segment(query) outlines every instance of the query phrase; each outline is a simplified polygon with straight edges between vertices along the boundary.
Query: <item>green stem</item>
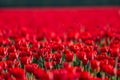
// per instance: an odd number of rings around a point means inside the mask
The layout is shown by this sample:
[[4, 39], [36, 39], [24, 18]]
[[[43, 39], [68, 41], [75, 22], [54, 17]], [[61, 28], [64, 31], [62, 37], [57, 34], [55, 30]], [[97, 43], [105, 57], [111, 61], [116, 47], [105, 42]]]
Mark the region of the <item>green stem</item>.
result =
[[90, 60], [88, 63], [88, 72], [90, 72], [91, 67]]

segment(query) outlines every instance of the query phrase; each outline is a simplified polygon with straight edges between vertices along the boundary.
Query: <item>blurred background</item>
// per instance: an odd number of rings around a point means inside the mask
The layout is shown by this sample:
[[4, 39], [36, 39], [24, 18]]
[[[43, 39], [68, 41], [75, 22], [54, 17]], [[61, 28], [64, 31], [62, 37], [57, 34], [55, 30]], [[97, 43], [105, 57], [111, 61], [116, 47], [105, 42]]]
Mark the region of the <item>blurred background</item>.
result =
[[[119, 4], [120, 6], [120, 0], [0, 0], [0, 28], [17, 27], [30, 27], [34, 29], [40, 28], [44, 28], [50, 30], [61, 32], [63, 31], [67, 31], [69, 27], [76, 27], [77, 30], [79, 30], [79, 28], [83, 28], [83, 27], [89, 30], [93, 31], [94, 28], [99, 28], [97, 27], [103, 28], [104, 26], [113, 27], [119, 28], [120, 24], [120, 9]], [[31, 8], [32, 7], [34, 8]]]
[[108, 6], [112, 6], [116, 5], [114, 6], [120, 5], [120, 0], [0, 0], [0, 7], [8, 7], [12, 6], [10, 7], [18, 6], [16, 7], [23, 6], [29, 7], [36, 6], [43, 6], [41, 7], [48, 6], [105, 6], [110, 5]]

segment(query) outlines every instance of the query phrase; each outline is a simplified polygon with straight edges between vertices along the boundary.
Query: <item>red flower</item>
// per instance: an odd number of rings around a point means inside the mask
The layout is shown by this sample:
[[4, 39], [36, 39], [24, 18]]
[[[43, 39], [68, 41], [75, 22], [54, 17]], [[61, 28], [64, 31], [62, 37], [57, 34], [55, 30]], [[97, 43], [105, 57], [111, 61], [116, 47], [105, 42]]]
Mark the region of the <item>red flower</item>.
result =
[[83, 60], [82, 61], [83, 65], [87, 65], [88, 63], [88, 59], [86, 58]]
[[2, 59], [1, 60], [6, 57], [8, 53], [7, 54], [7, 49], [5, 48], [0, 47], [0, 55]]
[[52, 74], [50, 74], [44, 71], [43, 69], [39, 68], [37, 69], [35, 69], [33, 73], [36, 78], [36, 79], [47, 80], [54, 80], [52, 78]]
[[0, 66], [0, 74], [1, 74], [3, 70], [2, 66]]
[[115, 47], [111, 48], [110, 53], [111, 56], [116, 57], [120, 56], [120, 50], [119, 46], [117, 47]]
[[8, 72], [6, 73], [2, 73], [2, 77], [3, 76], [5, 80], [16, 80], [12, 78], [10, 73]]
[[117, 70], [117, 76], [120, 77], [120, 70]]
[[8, 53], [15, 52], [16, 52], [16, 50], [15, 46], [12, 46], [8, 48]]
[[52, 69], [53, 68], [53, 64], [50, 62], [45, 62], [45, 65], [46, 69]]
[[6, 69], [7, 67], [7, 66], [6, 62], [0, 62], [0, 67], [1, 65], [2, 69]]
[[76, 52], [80, 50], [79, 46], [77, 45], [71, 45], [70, 48], [71, 51]]
[[76, 72], [79, 73], [83, 71], [83, 68], [81, 67], [74, 67], [76, 68]]
[[[23, 47], [22, 46], [23, 49], [19, 54], [20, 57], [31, 56], [32, 56], [32, 52], [27, 49]], [[24, 51], [24, 49], [25, 49], [25, 50]]]
[[107, 46], [103, 47], [99, 50], [102, 52], [108, 52], [109, 51], [109, 47]]
[[57, 53], [53, 55], [52, 56], [53, 61], [56, 61], [57, 64], [61, 63], [62, 59], [62, 54], [61, 53]]
[[15, 61], [8, 60], [7, 62], [6, 60], [7, 68], [11, 68], [15, 66], [14, 65]]
[[76, 55], [79, 60], [84, 60], [88, 57], [86, 57], [86, 53], [82, 51], [83, 52], [77, 52]]
[[68, 68], [72, 66], [67, 62], [64, 62], [63, 66], [65, 67], [63, 68]]
[[18, 80], [26, 80], [26, 74], [24, 70], [20, 68], [12, 68], [9, 70], [11, 75], [12, 75]]
[[[68, 76], [67, 74], [69, 73], [64, 69], [60, 69], [62, 70], [54, 70], [53, 73], [53, 80], [67, 80]], [[61, 78], [61, 76], [62, 76], [62, 77]]]
[[64, 48], [64, 45], [61, 43], [62, 44], [58, 43], [53, 43], [52, 48], [54, 51], [61, 50], [65, 49]]
[[32, 57], [21, 57], [20, 59], [21, 63], [25, 65], [26, 64], [30, 64], [32, 61]]
[[18, 53], [16, 52], [12, 52], [14, 53], [10, 53], [9, 58], [9, 60], [14, 60], [18, 58]]
[[79, 79], [79, 74], [75, 73], [68, 73], [68, 77], [67, 80], [75, 80]]
[[38, 65], [34, 63], [33, 64], [29, 64], [25, 65], [25, 68], [27, 72], [33, 73], [34, 70], [38, 68]]
[[19, 61], [15, 61], [14, 66], [16, 67], [20, 67], [20, 62]]
[[69, 52], [70, 53], [66, 53], [65, 55], [67, 63], [68, 62], [72, 62], [74, 59], [74, 54]]
[[87, 59], [92, 60], [93, 60], [97, 53], [96, 51], [89, 51], [91, 52], [87, 53]]
[[100, 62], [96, 60], [92, 60], [91, 62], [91, 66], [92, 70], [94, 70], [98, 72], [100, 71]]
[[81, 72], [80, 75], [80, 80], [90, 80], [91, 78], [91, 76], [89, 72]]
[[81, 35], [81, 39], [84, 40], [90, 39], [92, 36], [89, 32], [83, 32]]
[[85, 40], [85, 43], [88, 45], [94, 45], [94, 41], [92, 40]]
[[103, 66], [102, 70], [107, 73], [111, 75], [114, 75], [115, 73], [115, 68], [113, 66], [109, 65], [103, 65]]

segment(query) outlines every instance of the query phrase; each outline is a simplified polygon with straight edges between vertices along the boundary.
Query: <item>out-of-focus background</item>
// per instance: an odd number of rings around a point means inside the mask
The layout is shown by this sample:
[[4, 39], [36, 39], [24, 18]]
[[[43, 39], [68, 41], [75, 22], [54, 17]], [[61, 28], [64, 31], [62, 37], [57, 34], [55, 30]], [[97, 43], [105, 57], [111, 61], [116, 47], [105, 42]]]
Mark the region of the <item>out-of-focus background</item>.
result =
[[76, 27], [75, 29], [79, 30], [80, 27], [84, 27], [89, 30], [93, 31], [94, 28], [102, 28], [105, 26], [112, 27], [116, 27], [116, 29], [118, 29], [120, 25], [120, 9], [119, 4], [120, 6], [120, 0], [0, 0], [0, 28], [17, 27], [30, 27], [34, 29], [41, 28], [39, 27], [44, 28], [49, 30], [58, 31], [67, 31], [69, 27]]
[[41, 7], [48, 6], [105, 6], [110, 5], [111, 6], [116, 5], [114, 6], [119, 5], [120, 5], [120, 0], [0, 0], [0, 6], [3, 7], [8, 7], [13, 6], [11, 7], [16, 6], [31, 6], [29, 7], [34, 6], [43, 6]]

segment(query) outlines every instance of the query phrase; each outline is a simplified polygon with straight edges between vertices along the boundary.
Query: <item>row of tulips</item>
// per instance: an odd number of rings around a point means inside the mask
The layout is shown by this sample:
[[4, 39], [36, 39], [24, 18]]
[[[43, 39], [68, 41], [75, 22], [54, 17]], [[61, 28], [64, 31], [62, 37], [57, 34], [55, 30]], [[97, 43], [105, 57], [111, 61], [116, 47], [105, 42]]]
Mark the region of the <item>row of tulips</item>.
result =
[[120, 33], [116, 30], [117, 31], [107, 30], [97, 30], [93, 32], [85, 31], [75, 31], [75, 30], [62, 33], [47, 32], [40, 30], [33, 30], [22, 28], [20, 29], [10, 29], [12, 30], [5, 29], [0, 31], [0, 80], [120, 80]]

